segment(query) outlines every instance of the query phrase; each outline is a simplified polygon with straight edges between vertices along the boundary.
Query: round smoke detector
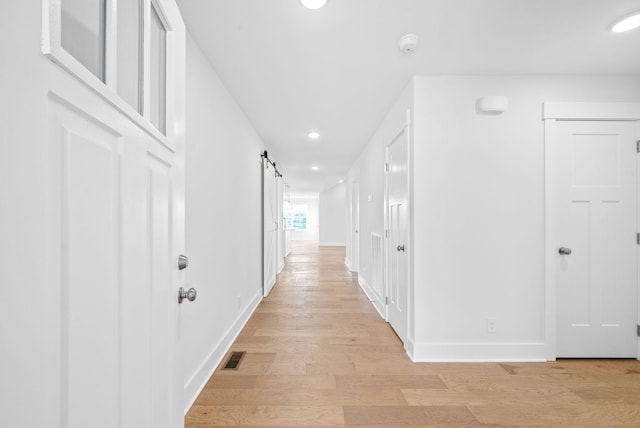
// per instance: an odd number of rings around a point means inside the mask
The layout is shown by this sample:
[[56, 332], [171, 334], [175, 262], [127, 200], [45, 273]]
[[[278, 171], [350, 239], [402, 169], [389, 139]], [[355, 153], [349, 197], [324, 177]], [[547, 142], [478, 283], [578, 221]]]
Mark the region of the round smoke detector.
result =
[[419, 37], [415, 34], [406, 34], [399, 39], [399, 48], [401, 52], [406, 53], [410, 53], [414, 51], [417, 47]]

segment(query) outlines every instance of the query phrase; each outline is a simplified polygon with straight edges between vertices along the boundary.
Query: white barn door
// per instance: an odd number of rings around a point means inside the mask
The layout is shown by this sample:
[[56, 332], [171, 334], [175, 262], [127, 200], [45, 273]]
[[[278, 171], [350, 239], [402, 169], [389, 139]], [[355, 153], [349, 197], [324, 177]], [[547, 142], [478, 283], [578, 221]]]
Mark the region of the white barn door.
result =
[[284, 268], [286, 252], [286, 240], [284, 218], [284, 181], [282, 176], [278, 176], [276, 180], [277, 182], [277, 190], [276, 207], [277, 213], [276, 217], [277, 225], [277, 273], [280, 274]]
[[[80, 428], [146, 427], [178, 428], [183, 426], [183, 377], [178, 359], [179, 315], [178, 290], [184, 278], [178, 267], [178, 256], [184, 248], [184, 131], [181, 125], [184, 121], [184, 27], [174, 0], [144, 0], [128, 12], [137, 13], [136, 18], [117, 14], [116, 2], [125, 10], [135, 2], [73, 1], [45, 1], [49, 15], [44, 54], [61, 67], [50, 67], [47, 103], [48, 121], [47, 243], [48, 259], [48, 346], [46, 350], [52, 376], [43, 380], [47, 393], [49, 427]], [[118, 48], [117, 36], [138, 34], [141, 38], [129, 41], [140, 48], [139, 52]]]
[[263, 293], [264, 297], [268, 296], [275, 285], [276, 281], [277, 265], [277, 243], [278, 221], [276, 174], [275, 169], [266, 158], [263, 162], [263, 276]]

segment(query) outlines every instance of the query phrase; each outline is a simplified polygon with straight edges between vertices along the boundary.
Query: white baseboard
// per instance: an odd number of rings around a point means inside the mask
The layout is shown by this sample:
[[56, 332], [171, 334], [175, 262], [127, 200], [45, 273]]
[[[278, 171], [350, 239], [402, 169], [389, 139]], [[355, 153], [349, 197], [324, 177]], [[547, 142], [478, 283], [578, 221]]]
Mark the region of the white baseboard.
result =
[[267, 297], [275, 286], [277, 282], [277, 278], [274, 274], [274, 278], [271, 280], [269, 282], [265, 287], [264, 292], [265, 290], [265, 294], [264, 297]]
[[319, 244], [318, 245], [322, 247], [324, 246], [333, 247], [345, 247], [347, 243], [343, 242], [319, 242]]
[[186, 414], [193, 404], [199, 395], [241, 331], [263, 298], [260, 290], [242, 312], [238, 316], [232, 325], [220, 341], [216, 345], [209, 355], [190, 379], [185, 384], [184, 396], [186, 405], [184, 412]]
[[418, 342], [408, 339], [405, 348], [409, 356], [413, 362], [538, 362], [547, 361], [547, 349], [545, 343], [539, 342], [529, 343], [525, 342], [497, 343], [450, 343], [428, 342]]
[[283, 270], [285, 266], [285, 264], [283, 260], [279, 265], [278, 272], [279, 275]]
[[351, 265], [351, 263], [349, 259], [347, 258], [346, 257], [344, 262], [347, 269], [351, 272], [353, 272]]
[[371, 288], [361, 275], [358, 278], [358, 284], [382, 318], [386, 320], [385, 316], [383, 313], [381, 308], [382, 304], [373, 294]]

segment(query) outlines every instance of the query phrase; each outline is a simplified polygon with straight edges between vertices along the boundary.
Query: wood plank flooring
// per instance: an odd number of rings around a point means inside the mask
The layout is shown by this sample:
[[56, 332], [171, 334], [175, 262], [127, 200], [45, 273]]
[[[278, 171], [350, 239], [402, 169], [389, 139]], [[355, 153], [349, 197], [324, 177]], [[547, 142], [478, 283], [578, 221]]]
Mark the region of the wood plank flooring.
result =
[[379, 316], [357, 284], [357, 278], [344, 268], [344, 248], [319, 247], [313, 242], [294, 242], [294, 247], [271, 295], [262, 302], [230, 350], [247, 352], [237, 370], [217, 370], [186, 417], [186, 428], [204, 428], [222, 426], [267, 427], [301, 427], [340, 426], [380, 427], [640, 427], [640, 362], [633, 360], [561, 360], [552, 363], [468, 364], [411, 363], [396, 335]]

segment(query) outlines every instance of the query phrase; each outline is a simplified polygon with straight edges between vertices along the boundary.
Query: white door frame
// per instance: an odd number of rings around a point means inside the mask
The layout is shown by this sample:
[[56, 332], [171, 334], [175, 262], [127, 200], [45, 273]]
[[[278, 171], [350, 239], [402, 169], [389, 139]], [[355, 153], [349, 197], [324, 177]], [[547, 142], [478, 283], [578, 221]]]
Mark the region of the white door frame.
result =
[[[617, 103], [593, 102], [544, 102], [543, 107], [544, 135], [545, 165], [545, 309], [545, 329], [546, 359], [553, 362], [556, 358], [556, 318], [557, 314], [556, 303], [556, 266], [557, 244], [556, 240], [557, 224], [557, 206], [558, 180], [557, 176], [558, 164], [557, 146], [555, 136], [556, 121], [570, 120], [575, 121], [613, 121], [640, 121], [640, 107], [640, 102], [621, 102]], [[637, 134], [640, 138], [640, 122]], [[640, 355], [640, 347], [637, 355]]]

